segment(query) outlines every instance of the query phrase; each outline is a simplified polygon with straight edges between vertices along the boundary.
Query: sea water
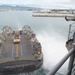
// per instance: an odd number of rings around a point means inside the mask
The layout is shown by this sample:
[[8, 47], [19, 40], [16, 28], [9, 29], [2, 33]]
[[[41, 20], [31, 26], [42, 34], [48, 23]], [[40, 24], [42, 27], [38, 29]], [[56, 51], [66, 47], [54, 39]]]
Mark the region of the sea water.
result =
[[[9, 11], [0, 12], [0, 28], [2, 31], [2, 28], [6, 25], [10, 26], [12, 29], [13, 30], [23, 29], [21, 28], [25, 25], [29, 25], [36, 35], [36, 36], [39, 41], [40, 43], [41, 41], [43, 56], [44, 59], [42, 67], [40, 69], [33, 72], [27, 73], [14, 74], [14, 73], [11, 75], [47, 75], [48, 71], [49, 73], [51, 69], [65, 56], [68, 52], [65, 46], [65, 42], [67, 41], [68, 34], [69, 24], [71, 24], [71, 22], [67, 22], [64, 17], [33, 17], [32, 15], [33, 11], [13, 11], [9, 10]], [[65, 75], [67, 71], [68, 64], [68, 60], [60, 69], [56, 74], [57, 75]]]

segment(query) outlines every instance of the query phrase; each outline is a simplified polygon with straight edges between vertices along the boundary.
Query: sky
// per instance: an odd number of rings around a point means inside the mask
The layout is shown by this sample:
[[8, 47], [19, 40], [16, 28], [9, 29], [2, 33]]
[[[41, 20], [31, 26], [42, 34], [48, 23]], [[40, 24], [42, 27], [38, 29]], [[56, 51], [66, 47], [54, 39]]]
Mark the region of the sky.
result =
[[30, 6], [28, 5], [32, 6], [46, 8], [65, 8], [74, 9], [75, 7], [75, 0], [1, 0], [0, 3], [1, 4], [12, 4], [23, 5], [27, 5]]

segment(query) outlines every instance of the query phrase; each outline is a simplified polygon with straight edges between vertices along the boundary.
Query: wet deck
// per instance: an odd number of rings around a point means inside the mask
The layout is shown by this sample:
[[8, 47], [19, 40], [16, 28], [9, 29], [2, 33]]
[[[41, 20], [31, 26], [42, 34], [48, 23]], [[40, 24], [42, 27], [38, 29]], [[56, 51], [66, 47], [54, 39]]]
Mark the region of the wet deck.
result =
[[21, 57], [25, 57], [25, 60], [27, 56], [27, 60], [30, 56], [30, 58], [33, 57], [34, 57], [33, 52], [34, 52], [33, 49], [31, 41], [28, 39], [26, 35], [22, 34], [21, 36], [20, 34], [20, 43], [19, 44], [15, 44], [14, 45], [13, 39], [13, 35], [10, 35], [6, 38], [8, 39], [4, 41], [4, 45], [0, 47], [1, 49], [0, 48], [1, 52], [0, 54], [1, 54], [0, 58], [15, 58], [16, 56], [16, 45], [18, 46], [18, 57], [20, 58]]

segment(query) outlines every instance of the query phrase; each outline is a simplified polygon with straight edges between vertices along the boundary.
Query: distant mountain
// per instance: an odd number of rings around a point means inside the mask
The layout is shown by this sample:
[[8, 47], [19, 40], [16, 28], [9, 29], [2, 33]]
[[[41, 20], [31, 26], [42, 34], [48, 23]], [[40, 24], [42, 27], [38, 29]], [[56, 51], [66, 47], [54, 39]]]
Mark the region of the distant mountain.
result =
[[19, 10], [19, 9], [22, 10], [35, 10], [40, 9], [42, 8], [28, 6], [15, 5], [0, 5], [0, 9], [8, 9]]
[[[28, 6], [22, 5], [10, 4], [11, 5], [6, 4], [2, 4], [4, 5], [0, 4], [0, 9], [6, 9], [10, 10], [8, 9], [17, 10], [37, 10], [44, 9], [48, 9], [46, 8], [41, 8], [37, 6], [33, 6], [27, 5]], [[53, 9], [55, 8], [47, 8], [50, 10], [68, 10], [75, 11], [75, 9], [68, 9], [64, 8], [66, 9], [59, 8]]]

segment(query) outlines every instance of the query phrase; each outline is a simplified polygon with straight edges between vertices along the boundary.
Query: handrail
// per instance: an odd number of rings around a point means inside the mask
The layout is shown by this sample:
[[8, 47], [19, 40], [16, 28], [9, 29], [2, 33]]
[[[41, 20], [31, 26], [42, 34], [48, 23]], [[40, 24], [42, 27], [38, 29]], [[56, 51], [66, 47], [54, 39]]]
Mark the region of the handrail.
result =
[[[62, 59], [50, 72], [46, 75], [54, 75], [65, 62], [71, 55], [73, 55], [74, 52], [75, 54], [74, 50], [75, 52], [75, 43], [73, 43], [73, 47], [72, 48]], [[68, 73], [67, 75], [69, 75]]]

